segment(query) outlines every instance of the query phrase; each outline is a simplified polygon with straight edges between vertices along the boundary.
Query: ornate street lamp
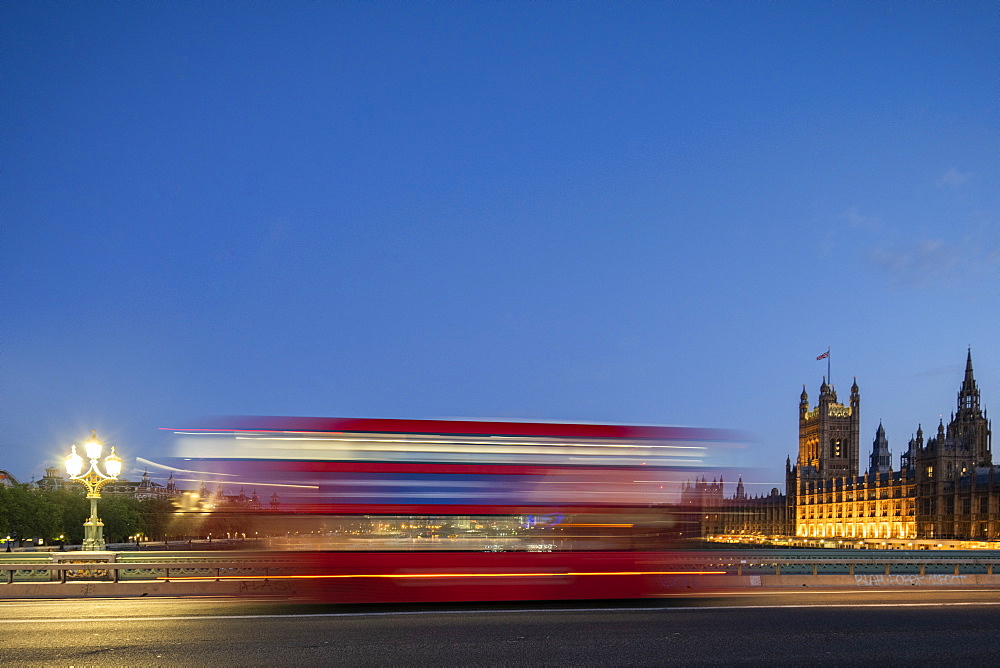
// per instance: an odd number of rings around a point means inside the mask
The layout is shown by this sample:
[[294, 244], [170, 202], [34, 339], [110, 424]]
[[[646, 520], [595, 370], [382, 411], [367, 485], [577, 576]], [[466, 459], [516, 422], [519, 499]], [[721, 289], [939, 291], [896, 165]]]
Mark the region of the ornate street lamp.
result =
[[98, 461], [104, 444], [96, 437], [96, 431], [92, 431], [92, 436], [83, 446], [85, 452], [90, 461], [90, 468], [82, 474], [84, 460], [76, 451], [76, 445], [72, 445], [72, 453], [65, 458], [66, 469], [71, 480], [81, 482], [87, 489], [87, 497], [90, 501], [91, 509], [90, 518], [84, 523], [85, 535], [82, 550], [87, 551], [104, 551], [106, 547], [103, 537], [103, 524], [97, 515], [97, 502], [100, 498], [100, 489], [109, 482], [116, 480], [121, 470], [122, 460], [116, 454], [113, 446], [110, 455], [104, 459], [106, 474], [100, 471]]

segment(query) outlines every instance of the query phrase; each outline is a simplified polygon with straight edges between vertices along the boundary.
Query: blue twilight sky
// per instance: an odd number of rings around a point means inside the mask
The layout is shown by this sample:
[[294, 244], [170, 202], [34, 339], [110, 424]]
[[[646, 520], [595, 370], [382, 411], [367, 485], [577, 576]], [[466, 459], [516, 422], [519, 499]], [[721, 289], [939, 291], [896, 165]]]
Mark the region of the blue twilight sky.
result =
[[765, 468], [759, 492], [782, 482], [785, 457], [797, 450], [797, 404], [804, 383], [814, 403], [827, 364], [814, 358], [831, 346], [833, 380], [845, 401], [854, 375], [862, 392], [862, 455], [866, 458], [881, 418], [896, 462], [917, 424], [934, 425], [953, 409], [970, 344], [985, 408], [1000, 411], [1000, 239], [998, 145], [1000, 13], [995, 2], [962, 2], [546, 2], [379, 2], [3, 3], [2, 8], [2, 329], [0, 333], [0, 467], [28, 481], [95, 429], [127, 457], [163, 455], [168, 439], [157, 427], [183, 426], [206, 414], [260, 414], [368, 417], [484, 417], [696, 425], [742, 429], [753, 435], [743, 459]]

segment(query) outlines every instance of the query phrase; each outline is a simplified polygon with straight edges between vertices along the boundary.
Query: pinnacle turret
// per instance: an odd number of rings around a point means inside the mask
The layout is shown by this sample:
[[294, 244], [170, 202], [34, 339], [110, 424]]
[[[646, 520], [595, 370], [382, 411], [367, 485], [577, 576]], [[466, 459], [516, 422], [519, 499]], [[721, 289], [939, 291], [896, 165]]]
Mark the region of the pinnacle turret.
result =
[[980, 393], [975, 381], [974, 376], [970, 348], [967, 355], [967, 362], [963, 381], [958, 394], [958, 415], [964, 417], [980, 415]]
[[883, 425], [880, 421], [876, 434], [870, 459], [870, 470], [872, 474], [878, 474], [887, 472], [891, 470], [891, 454]]

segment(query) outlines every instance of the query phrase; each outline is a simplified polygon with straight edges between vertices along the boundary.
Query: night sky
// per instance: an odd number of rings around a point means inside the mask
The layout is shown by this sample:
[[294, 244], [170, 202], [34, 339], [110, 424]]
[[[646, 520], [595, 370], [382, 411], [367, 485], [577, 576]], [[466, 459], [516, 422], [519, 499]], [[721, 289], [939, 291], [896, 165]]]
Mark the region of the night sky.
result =
[[1000, 13], [995, 2], [396, 3], [392, 2], [2, 3], [2, 298], [0, 302], [0, 467], [29, 482], [95, 429], [126, 458], [126, 475], [138, 477], [133, 458], [167, 455], [171, 428], [214, 414], [498, 418], [691, 425], [738, 429], [750, 434], [737, 464], [764, 467], [751, 494], [782, 485], [785, 456], [797, 452], [797, 402], [804, 383], [814, 405], [827, 365], [815, 357], [831, 347], [833, 381], [845, 403], [854, 375], [861, 389], [862, 471], [880, 419], [886, 428], [895, 463], [919, 422], [932, 429], [954, 409], [970, 345], [985, 408], [1000, 412], [1000, 242], [998, 136]]

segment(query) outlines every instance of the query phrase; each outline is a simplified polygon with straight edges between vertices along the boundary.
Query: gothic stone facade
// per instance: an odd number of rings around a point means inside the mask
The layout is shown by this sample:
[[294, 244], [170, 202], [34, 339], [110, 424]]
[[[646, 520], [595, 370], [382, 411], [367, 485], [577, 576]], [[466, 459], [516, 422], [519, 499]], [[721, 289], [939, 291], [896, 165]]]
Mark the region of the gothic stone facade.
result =
[[974, 376], [970, 350], [955, 412], [947, 425], [940, 421], [936, 436], [926, 441], [919, 425], [895, 471], [883, 425], [879, 424], [865, 474], [858, 475], [860, 392], [855, 380], [848, 405], [839, 404], [835, 388], [823, 381], [816, 407], [811, 409], [805, 387], [799, 399], [799, 450], [795, 465], [786, 460], [786, 493], [748, 499], [742, 493], [714, 505], [712, 533], [782, 535], [828, 539], [923, 539], [1000, 540], [1000, 467], [993, 466], [991, 450], [991, 424], [980, 404], [980, 394]]

